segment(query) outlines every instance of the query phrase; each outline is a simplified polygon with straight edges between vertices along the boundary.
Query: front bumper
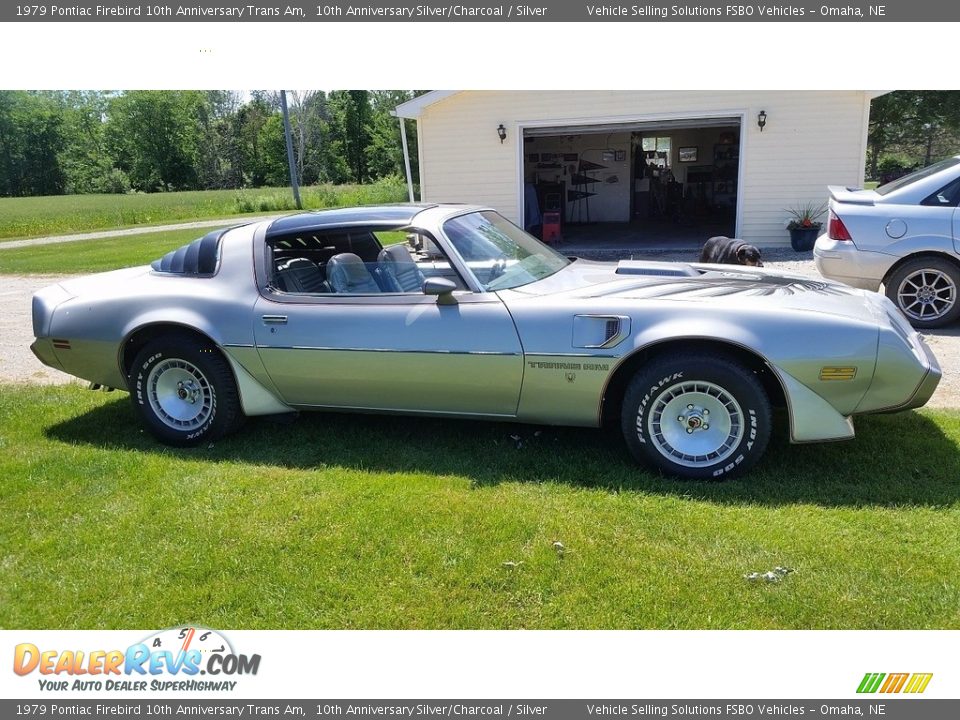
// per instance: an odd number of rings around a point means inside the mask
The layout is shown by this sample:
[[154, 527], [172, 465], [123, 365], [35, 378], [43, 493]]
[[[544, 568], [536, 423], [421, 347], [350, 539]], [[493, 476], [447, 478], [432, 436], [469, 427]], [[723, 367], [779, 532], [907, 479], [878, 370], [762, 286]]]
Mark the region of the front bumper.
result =
[[861, 289], [877, 291], [890, 268], [898, 258], [888, 254], [859, 250], [853, 242], [832, 240], [825, 234], [817, 239], [814, 249], [814, 262], [819, 273], [825, 277]]
[[901, 410], [915, 409], [923, 406], [929, 401], [936, 389], [942, 377], [942, 370], [934, 354], [921, 336], [919, 342], [924, 352], [929, 368], [910, 399], [902, 407], [890, 409], [891, 412]]

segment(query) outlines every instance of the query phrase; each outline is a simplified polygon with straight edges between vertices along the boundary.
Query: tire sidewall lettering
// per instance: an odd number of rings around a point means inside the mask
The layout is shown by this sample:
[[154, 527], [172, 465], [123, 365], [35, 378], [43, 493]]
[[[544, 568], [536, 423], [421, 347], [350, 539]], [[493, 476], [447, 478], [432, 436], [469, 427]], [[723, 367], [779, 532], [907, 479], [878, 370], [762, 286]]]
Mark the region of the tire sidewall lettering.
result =
[[[138, 405], [149, 415], [149, 421], [165, 433], [173, 433], [177, 431], [170, 428], [159, 419], [151, 407], [146, 396], [146, 383], [150, 372], [165, 356], [164, 352], [160, 351], [151, 354], [146, 360], [141, 363], [135, 379], [134, 396]], [[217, 419], [217, 391], [211, 380], [212, 407], [210, 416], [203, 426], [181, 436], [188, 441], [194, 441], [202, 437], [210, 431]], [[194, 360], [184, 357], [198, 366], [208, 378], [212, 377], [208, 370], [202, 367], [204, 359], [202, 355]]]
[[683, 371], [669, 374], [665, 376], [656, 383], [651, 386], [642, 399], [637, 410], [635, 423], [637, 440], [645, 445], [647, 442], [644, 432], [644, 419], [646, 415], [646, 410], [651, 399], [655, 399], [659, 393], [666, 384], [683, 378]]
[[[725, 372], [716, 375], [713, 371], [704, 372], [697, 366], [686, 367], [681, 364], [682, 370], [667, 370], [669, 366], [659, 368], [653, 383], [649, 380], [638, 388], [632, 408], [630, 427], [632, 439], [655, 464], [661, 464], [670, 474], [697, 476], [706, 479], [723, 479], [728, 475], [742, 474], [743, 468], [753, 465], [766, 447], [766, 440], [760, 442], [762, 435], [769, 432], [761, 428], [760, 420], [764, 413], [754, 405], [755, 396], [749, 386], [745, 387], [742, 380]], [[693, 380], [709, 381], [722, 387], [736, 399], [742, 409], [744, 426], [742, 436], [730, 454], [715, 466], [705, 464], [698, 467], [682, 466], [663, 454], [650, 434], [648, 421], [659, 398], [675, 383]]]

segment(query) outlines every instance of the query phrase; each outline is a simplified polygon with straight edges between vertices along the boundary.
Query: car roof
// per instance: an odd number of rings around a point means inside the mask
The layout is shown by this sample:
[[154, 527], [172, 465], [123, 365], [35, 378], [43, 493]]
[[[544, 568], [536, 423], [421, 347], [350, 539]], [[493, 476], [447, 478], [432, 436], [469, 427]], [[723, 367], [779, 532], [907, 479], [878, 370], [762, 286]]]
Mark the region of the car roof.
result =
[[267, 235], [285, 234], [305, 230], [320, 230], [325, 228], [355, 225], [381, 225], [403, 227], [410, 224], [415, 216], [424, 210], [437, 207], [437, 204], [421, 203], [354, 207], [320, 210], [301, 213], [276, 219], [267, 227]]

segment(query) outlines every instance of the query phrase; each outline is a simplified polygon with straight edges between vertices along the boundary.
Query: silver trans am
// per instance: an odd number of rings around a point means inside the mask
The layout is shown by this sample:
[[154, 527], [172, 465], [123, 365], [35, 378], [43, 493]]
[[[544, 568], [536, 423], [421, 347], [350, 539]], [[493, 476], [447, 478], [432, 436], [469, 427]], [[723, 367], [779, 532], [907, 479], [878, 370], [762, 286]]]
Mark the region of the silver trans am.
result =
[[417, 414], [619, 429], [634, 457], [670, 475], [722, 479], [744, 472], [762, 456], [771, 431], [771, 407], [785, 405], [793, 443], [853, 438], [852, 415], [917, 408], [929, 399], [942, 375], [933, 354], [890, 302], [881, 295], [829, 282], [736, 266], [641, 262], [603, 263], [568, 259], [530, 237], [492, 210], [477, 207], [409, 205], [322, 211], [214, 232], [146, 266], [70, 280], [40, 290], [33, 299], [34, 352], [44, 363], [99, 385], [127, 389], [146, 427], [165, 443], [190, 446], [237, 430], [246, 416], [321, 410]]

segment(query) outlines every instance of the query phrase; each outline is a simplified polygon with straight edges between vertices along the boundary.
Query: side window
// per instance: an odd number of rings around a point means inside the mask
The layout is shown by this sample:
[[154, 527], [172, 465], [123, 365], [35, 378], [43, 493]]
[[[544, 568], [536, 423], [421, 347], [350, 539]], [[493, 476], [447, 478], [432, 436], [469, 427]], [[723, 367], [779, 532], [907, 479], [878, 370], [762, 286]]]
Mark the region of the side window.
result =
[[307, 233], [271, 239], [272, 269], [271, 285], [280, 292], [294, 294], [321, 295], [333, 294], [366, 295], [386, 293], [414, 294], [423, 292], [423, 282], [430, 276], [449, 277], [462, 290], [465, 286], [446, 258], [424, 234], [407, 231], [351, 228], [347, 230]]
[[392, 292], [422, 292], [423, 283], [426, 279], [434, 277], [444, 278], [454, 283], [458, 290], [466, 290], [467, 286], [441, 249], [427, 233], [411, 229], [398, 232], [377, 234], [384, 247], [379, 256], [377, 269], [385, 285]]
[[921, 204], [925, 206], [946, 207], [956, 207], [960, 202], [960, 177], [923, 200]]

